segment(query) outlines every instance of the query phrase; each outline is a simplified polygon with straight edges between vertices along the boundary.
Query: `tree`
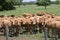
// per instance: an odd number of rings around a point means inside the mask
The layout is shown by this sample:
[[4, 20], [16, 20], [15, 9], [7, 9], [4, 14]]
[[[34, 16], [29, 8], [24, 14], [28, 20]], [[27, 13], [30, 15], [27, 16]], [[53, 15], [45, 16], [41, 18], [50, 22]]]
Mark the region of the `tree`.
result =
[[19, 8], [22, 4], [23, 0], [19, 0], [19, 4], [18, 2]]
[[22, 1], [24, 0], [0, 0], [0, 9], [7, 10], [14, 9], [13, 5], [19, 5], [19, 8], [21, 4], [22, 6]]
[[4, 4], [5, 0], [0, 0], [0, 10], [2, 10], [2, 5]]
[[35, 3], [39, 6], [44, 6], [45, 8], [45, 10], [47, 6], [50, 5], [50, 0], [37, 0], [37, 3]]
[[14, 9], [13, 4], [12, 5], [11, 0], [0, 0], [0, 6], [1, 8], [0, 9], [5, 10], [9, 10]]
[[58, 5], [59, 8], [60, 0], [56, 0], [56, 4]]
[[23, 0], [13, 0], [11, 1], [15, 4], [13, 5], [18, 5], [20, 8], [20, 5], [22, 5]]

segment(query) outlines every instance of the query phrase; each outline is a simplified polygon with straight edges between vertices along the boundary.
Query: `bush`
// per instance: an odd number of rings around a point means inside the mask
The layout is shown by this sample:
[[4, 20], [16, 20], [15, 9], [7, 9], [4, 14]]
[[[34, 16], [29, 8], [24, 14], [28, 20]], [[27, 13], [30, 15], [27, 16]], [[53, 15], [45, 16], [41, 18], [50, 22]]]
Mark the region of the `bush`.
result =
[[13, 4], [9, 2], [5, 2], [2, 6], [2, 9], [6, 10], [10, 10], [14, 9]]

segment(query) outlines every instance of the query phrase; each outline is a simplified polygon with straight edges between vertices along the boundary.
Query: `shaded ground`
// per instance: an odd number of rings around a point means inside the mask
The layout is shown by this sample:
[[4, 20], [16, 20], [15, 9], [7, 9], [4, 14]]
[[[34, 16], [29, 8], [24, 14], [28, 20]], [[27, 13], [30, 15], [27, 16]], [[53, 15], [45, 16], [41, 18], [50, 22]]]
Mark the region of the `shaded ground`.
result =
[[[42, 32], [42, 34], [38, 33], [39, 34], [28, 35], [30, 34], [24, 34], [18, 36], [20, 37], [9, 37], [9, 40], [44, 40], [44, 36]], [[1, 35], [0, 36], [0, 40], [5, 40], [5, 36]], [[50, 38], [49, 40], [51, 40]], [[58, 40], [60, 40], [59, 38]]]
[[[35, 34], [31, 35], [27, 34], [21, 34], [23, 35], [19, 35], [19, 37], [9, 37], [9, 40], [43, 40], [43, 34]], [[0, 36], [0, 40], [5, 40], [5, 36], [1, 35]]]

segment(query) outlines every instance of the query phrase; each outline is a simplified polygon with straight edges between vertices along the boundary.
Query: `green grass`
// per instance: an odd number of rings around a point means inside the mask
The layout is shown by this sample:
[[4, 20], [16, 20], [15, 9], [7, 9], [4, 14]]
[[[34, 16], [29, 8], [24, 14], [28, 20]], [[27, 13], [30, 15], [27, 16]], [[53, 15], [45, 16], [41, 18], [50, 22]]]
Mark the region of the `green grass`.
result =
[[41, 11], [47, 12], [51, 12], [57, 15], [60, 15], [60, 8], [56, 5], [47, 6], [47, 9], [46, 9], [42, 6], [30, 5], [25, 5], [27, 6], [16, 7], [16, 10], [5, 11], [1, 11], [0, 14], [0, 15], [4, 14], [2, 15], [12, 15], [13, 14], [18, 16], [21, 15], [21, 14], [26, 12], [35, 14], [36, 12]]

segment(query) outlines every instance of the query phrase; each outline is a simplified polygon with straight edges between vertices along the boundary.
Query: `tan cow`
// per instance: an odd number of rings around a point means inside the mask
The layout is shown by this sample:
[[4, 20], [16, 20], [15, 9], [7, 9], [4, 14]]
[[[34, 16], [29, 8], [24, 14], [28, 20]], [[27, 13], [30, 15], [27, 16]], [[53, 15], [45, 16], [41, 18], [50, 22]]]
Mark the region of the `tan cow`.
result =
[[37, 12], [36, 16], [37, 15], [38, 16], [42, 16], [46, 14], [46, 12]]
[[31, 16], [33, 17], [30, 17], [32, 29], [34, 34], [35, 32], [36, 34], [37, 28], [37, 18], [36, 20], [35, 16]]
[[34, 15], [30, 13], [23, 13], [24, 18], [25, 17], [29, 17], [28, 18]]

